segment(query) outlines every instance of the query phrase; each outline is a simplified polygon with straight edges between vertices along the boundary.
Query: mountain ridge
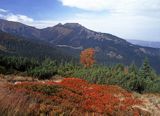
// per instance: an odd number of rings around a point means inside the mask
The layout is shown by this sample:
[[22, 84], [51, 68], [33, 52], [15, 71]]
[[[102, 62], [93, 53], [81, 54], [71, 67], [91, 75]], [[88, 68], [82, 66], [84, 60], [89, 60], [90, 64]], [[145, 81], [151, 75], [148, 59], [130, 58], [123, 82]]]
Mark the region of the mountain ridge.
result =
[[[30, 39], [35, 39], [38, 43], [38, 41], [42, 40], [49, 44], [50, 45], [58, 47], [63, 49], [68, 53], [72, 53], [73, 56], [79, 57], [80, 51], [87, 48], [94, 48], [96, 51], [96, 57], [97, 63], [104, 64], [111, 64], [122, 63], [126, 65], [128, 65], [132, 63], [136, 63], [139, 67], [142, 63], [146, 56], [150, 60], [151, 64], [156, 70], [160, 72], [160, 68], [157, 64], [157, 62], [160, 62], [160, 49], [147, 47], [144, 47], [137, 45], [132, 44], [123, 39], [118, 37], [111, 34], [105, 33], [96, 32], [86, 28], [78, 23], [74, 23], [58, 24], [54, 26], [45, 28], [43, 29], [39, 29], [24, 25], [20, 23], [17, 23], [22, 26], [16, 28], [15, 26], [13, 29], [12, 23], [5, 28], [2, 29], [2, 23], [4, 23], [0, 21], [0, 30], [2, 30], [3, 31], [5, 29], [5, 32], [15, 35], [21, 36]], [[82, 49], [73, 49], [75, 48], [84, 48]], [[6, 20], [5, 23], [9, 23]]]
[[145, 48], [145, 46], [148, 47], [156, 48], [160, 48], [160, 42], [158, 41], [152, 41], [138, 40], [126, 40], [129, 42], [136, 45], [144, 46]]

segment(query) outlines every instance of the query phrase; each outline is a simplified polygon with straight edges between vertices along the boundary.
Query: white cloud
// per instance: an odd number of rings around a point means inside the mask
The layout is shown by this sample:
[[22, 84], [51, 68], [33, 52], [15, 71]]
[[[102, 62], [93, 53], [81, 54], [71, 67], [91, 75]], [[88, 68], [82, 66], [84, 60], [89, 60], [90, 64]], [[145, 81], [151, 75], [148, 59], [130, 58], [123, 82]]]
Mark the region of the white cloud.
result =
[[28, 22], [33, 22], [33, 19], [27, 16], [19, 14], [15, 14], [9, 13], [11, 14], [7, 14], [7, 15], [3, 17], [7, 20], [10, 21], [23, 22], [23, 23]]
[[152, 12], [159, 10], [160, 10], [160, 0], [58, 0], [65, 6], [79, 8], [84, 10], [93, 11], [104, 11], [106, 10], [111, 12], [122, 13], [134, 13], [146, 11], [154, 11]]
[[0, 9], [0, 18], [10, 21], [22, 22], [23, 23], [31, 22], [35, 21], [31, 18], [27, 16], [19, 14], [15, 14], [11, 12], [9, 12], [9, 11], [4, 9]]
[[8, 11], [4, 9], [0, 9], [0, 12], [4, 12], [2, 13], [8, 12]]

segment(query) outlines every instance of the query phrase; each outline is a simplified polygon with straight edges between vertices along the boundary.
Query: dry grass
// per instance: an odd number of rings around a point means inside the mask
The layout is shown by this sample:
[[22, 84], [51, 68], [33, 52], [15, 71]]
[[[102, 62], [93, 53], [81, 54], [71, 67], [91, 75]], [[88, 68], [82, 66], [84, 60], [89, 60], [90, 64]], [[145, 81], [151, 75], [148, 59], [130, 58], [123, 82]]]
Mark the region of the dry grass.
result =
[[141, 95], [136, 93], [135, 96], [140, 99], [144, 101], [144, 104], [138, 107], [140, 107], [140, 108], [149, 112], [154, 116], [160, 116], [160, 94], [147, 94]]

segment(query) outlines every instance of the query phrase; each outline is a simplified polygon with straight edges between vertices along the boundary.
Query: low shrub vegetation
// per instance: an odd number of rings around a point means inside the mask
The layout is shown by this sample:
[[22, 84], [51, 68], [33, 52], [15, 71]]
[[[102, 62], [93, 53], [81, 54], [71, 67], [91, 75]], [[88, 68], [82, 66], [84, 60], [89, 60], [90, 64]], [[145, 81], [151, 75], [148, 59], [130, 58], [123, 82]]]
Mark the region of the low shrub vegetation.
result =
[[5, 74], [13, 74], [19, 72], [20, 72], [38, 79], [49, 79], [55, 75], [59, 75], [65, 77], [74, 77], [86, 80], [91, 83], [106, 85], [104, 84], [111, 85], [118, 85], [130, 91], [135, 91], [141, 93], [148, 93], [146, 92], [155, 93], [160, 93], [160, 76], [156, 74], [149, 64], [148, 60], [146, 59], [145, 58], [144, 62], [140, 68], [139, 69], [136, 65], [132, 64], [129, 66], [125, 66], [121, 64], [119, 64], [112, 66], [105, 66], [94, 64], [93, 66], [89, 67], [84, 67], [83, 65], [77, 64], [71, 62], [63, 63], [57, 63], [56, 61], [46, 58], [46, 60], [39, 62], [35, 60], [34, 59], [30, 60], [26, 58], [14, 57], [0, 57], [0, 73]]
[[[11, 97], [5, 96], [6, 98], [2, 100], [7, 100], [9, 102], [18, 95], [19, 96], [12, 105], [4, 107], [3, 108], [3, 104], [0, 104], [1, 112], [9, 110], [14, 111], [15, 106], [20, 109], [18, 109], [12, 114], [22, 114], [23, 108], [27, 108], [27, 111], [23, 112], [31, 115], [61, 115], [78, 115], [76, 114], [82, 115], [82, 116], [87, 114], [92, 115], [90, 114], [103, 115], [119, 115], [119, 114], [123, 115], [130, 114], [134, 115], [136, 113], [140, 114], [139, 113], [139, 111], [133, 108], [134, 107], [132, 106], [144, 104], [142, 103], [144, 102], [136, 98], [131, 94], [133, 93], [128, 92], [117, 86], [108, 86], [93, 84], [91, 84], [84, 80], [73, 78], [66, 78], [60, 82], [47, 81], [42, 83], [43, 82], [24, 82], [18, 83], [14, 85], [12, 84], [8, 85], [6, 92], [9, 91], [10, 95], [12, 92], [13, 94]], [[25, 102], [25, 106], [17, 107], [21, 105], [22, 105], [23, 99]], [[0, 103], [2, 99], [0, 96]], [[25, 100], [28, 99], [27, 101]]]

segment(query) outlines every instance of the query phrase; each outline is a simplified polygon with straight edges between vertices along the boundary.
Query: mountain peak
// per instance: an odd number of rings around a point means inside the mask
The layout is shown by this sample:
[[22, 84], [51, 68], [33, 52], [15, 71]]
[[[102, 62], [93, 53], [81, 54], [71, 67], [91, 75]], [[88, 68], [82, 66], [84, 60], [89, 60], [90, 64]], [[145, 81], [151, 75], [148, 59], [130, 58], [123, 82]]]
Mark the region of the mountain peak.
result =
[[63, 26], [63, 24], [61, 23], [56, 24], [58, 25], [54, 25], [57, 26]]
[[61, 24], [63, 23], [58, 23], [58, 24], [52, 27], [50, 27], [48, 28], [60, 27], [71, 29], [82, 28], [84, 28], [81, 24], [77, 23], [69, 23]]
[[65, 23], [64, 26], [67, 27], [72, 28], [83, 27], [81, 24], [77, 23]]

